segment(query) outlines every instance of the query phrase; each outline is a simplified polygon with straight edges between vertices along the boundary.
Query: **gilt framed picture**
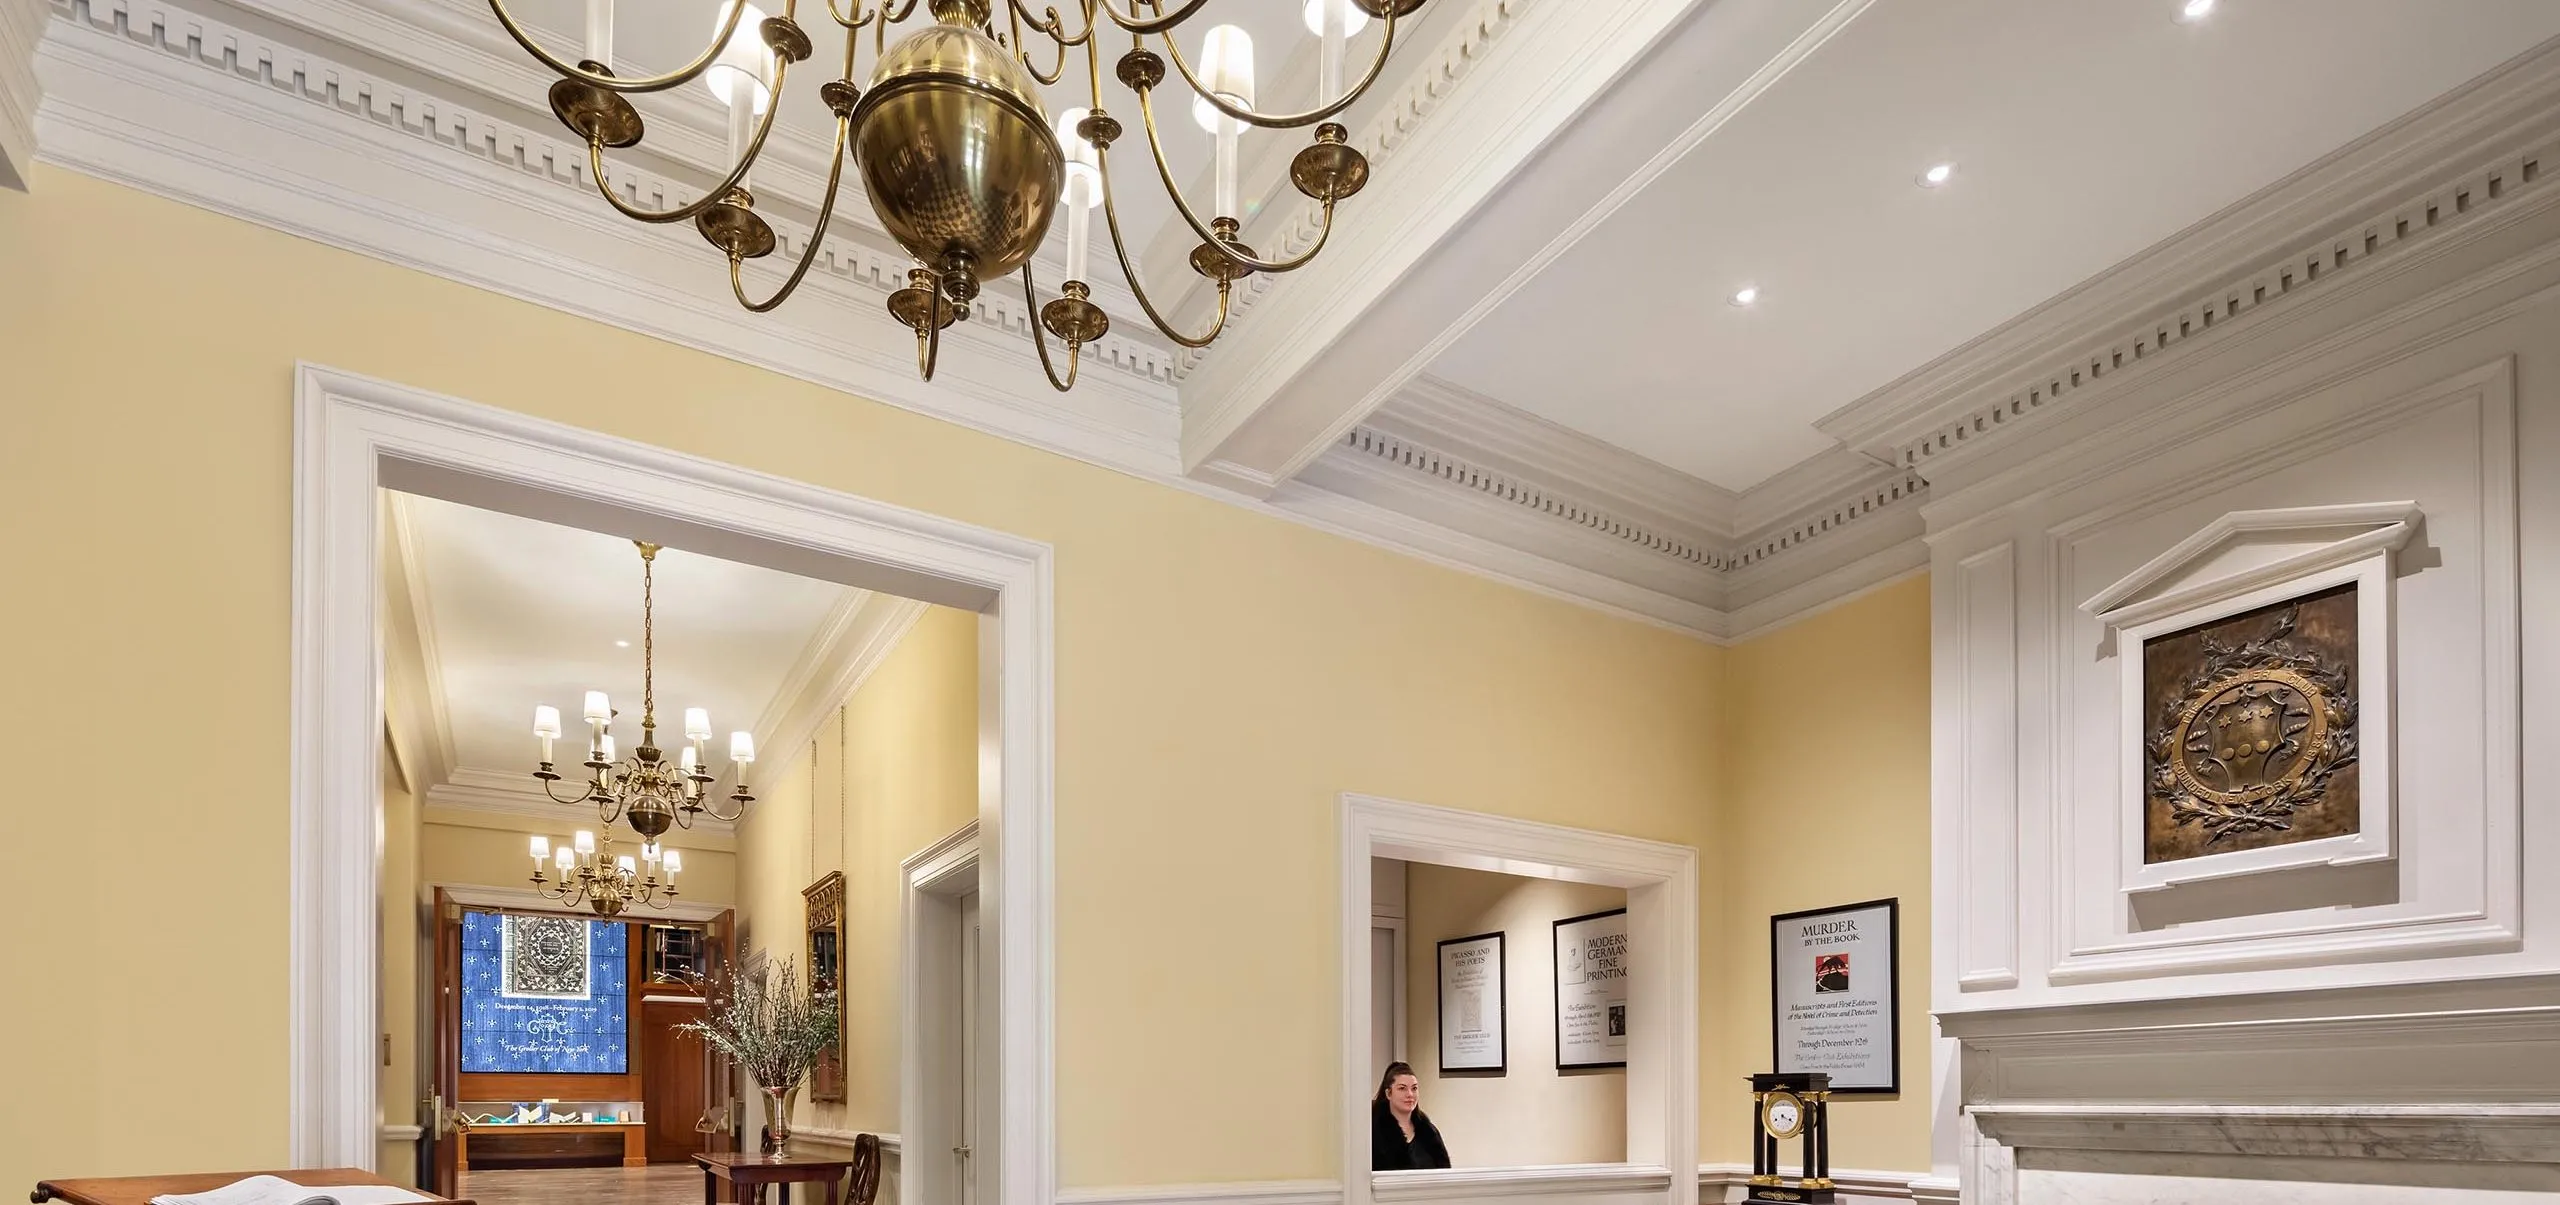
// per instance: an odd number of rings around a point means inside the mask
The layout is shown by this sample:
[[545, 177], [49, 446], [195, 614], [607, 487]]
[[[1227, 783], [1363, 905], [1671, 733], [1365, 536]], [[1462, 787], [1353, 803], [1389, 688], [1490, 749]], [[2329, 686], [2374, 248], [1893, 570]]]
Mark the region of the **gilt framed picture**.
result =
[[1504, 1003], [1506, 986], [1504, 933], [1492, 933], [1437, 942], [1439, 1064], [1441, 1073], [1500, 1075], [1506, 1073], [1507, 1033]]
[[1771, 923], [1774, 1070], [1780, 1073], [1820, 1072], [1829, 1075], [1832, 1092], [1847, 1094], [1891, 1094], [1899, 1092], [1899, 1025], [1898, 899], [1887, 899], [1772, 916]]

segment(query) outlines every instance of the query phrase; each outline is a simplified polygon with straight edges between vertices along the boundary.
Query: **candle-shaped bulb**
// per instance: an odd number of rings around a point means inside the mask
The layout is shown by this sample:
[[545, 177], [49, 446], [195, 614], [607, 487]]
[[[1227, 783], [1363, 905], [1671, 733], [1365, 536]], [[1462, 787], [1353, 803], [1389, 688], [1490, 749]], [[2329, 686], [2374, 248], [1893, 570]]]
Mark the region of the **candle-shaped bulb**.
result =
[[564, 845], [555, 849], [553, 859], [555, 867], [565, 875], [575, 867], [575, 854], [571, 848]]
[[586, 29], [586, 59], [610, 69], [612, 62], [613, 0], [588, 0], [585, 7]]
[[579, 830], [574, 833], [573, 842], [575, 853], [582, 855], [592, 855], [596, 848], [595, 836], [592, 831], [584, 830]]
[[709, 722], [707, 708], [687, 708], [684, 713], [684, 732], [688, 739], [694, 741], [704, 741], [711, 738], [712, 730]]
[[598, 748], [599, 760], [609, 764], [615, 762], [617, 755], [615, 740], [611, 734], [605, 734], [600, 740]]
[[1338, 98], [1342, 88], [1342, 68], [1347, 40], [1361, 33], [1370, 18], [1349, 0], [1306, 0], [1303, 13], [1308, 30], [1321, 40], [1319, 63], [1319, 101], [1330, 104]]
[[552, 855], [549, 839], [545, 836], [535, 835], [530, 838], [530, 855], [537, 864], [549, 861]]
[[607, 694], [602, 691], [591, 690], [584, 693], [584, 719], [591, 724], [610, 723], [612, 712]]
[[535, 709], [533, 732], [546, 740], [557, 738], [561, 733], [561, 717], [557, 708], [542, 704]]
[[680, 871], [682, 863], [680, 850], [668, 850], [664, 855], [662, 864], [665, 872], [670, 880]]
[[1098, 151], [1077, 130], [1089, 111], [1083, 107], [1065, 109], [1058, 119], [1058, 136], [1065, 160], [1065, 210], [1068, 238], [1065, 279], [1085, 281], [1089, 262], [1091, 210], [1100, 204], [1101, 195]]
[[[1207, 30], [1201, 50], [1199, 80], [1203, 90], [1233, 106], [1248, 107], [1253, 106], [1255, 93], [1253, 51], [1250, 35], [1237, 25], [1220, 25]], [[1205, 130], [1215, 134], [1228, 119], [1204, 96], [1196, 96], [1193, 103], [1194, 120]]]
[[[745, 157], [747, 145], [752, 139], [755, 120], [771, 103], [772, 58], [762, 43], [759, 27], [767, 16], [758, 6], [739, 0], [745, 11], [714, 63], [701, 77], [714, 96], [728, 109], [729, 163], [733, 165]], [[731, 8], [724, 4], [714, 11], [714, 33], [725, 25]]]
[[730, 748], [730, 756], [735, 763], [751, 763], [755, 757], [752, 735], [744, 730], [732, 733]]

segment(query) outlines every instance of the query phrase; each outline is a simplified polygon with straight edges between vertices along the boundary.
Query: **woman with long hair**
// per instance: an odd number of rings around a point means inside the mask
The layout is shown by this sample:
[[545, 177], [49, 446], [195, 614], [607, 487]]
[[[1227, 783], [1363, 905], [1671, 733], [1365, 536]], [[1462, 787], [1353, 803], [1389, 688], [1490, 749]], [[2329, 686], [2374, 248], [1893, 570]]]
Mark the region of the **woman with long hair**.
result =
[[1408, 1064], [1400, 1061], [1388, 1065], [1373, 1103], [1372, 1170], [1403, 1170], [1451, 1167], [1450, 1155], [1437, 1128], [1418, 1106], [1418, 1076]]

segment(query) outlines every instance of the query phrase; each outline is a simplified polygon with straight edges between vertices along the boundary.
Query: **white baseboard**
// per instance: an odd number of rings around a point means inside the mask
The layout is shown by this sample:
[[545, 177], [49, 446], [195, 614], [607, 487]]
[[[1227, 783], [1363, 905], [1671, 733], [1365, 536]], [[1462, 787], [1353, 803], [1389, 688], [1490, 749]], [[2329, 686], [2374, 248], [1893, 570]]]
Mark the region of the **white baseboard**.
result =
[[1062, 1189], [1058, 1196], [1059, 1205], [1340, 1205], [1344, 1195], [1339, 1183], [1317, 1180], [1182, 1185]]
[[[1302, 1180], [1131, 1187], [1074, 1188], [1059, 1192], [1058, 1205], [1340, 1205], [1345, 1196], [1341, 1185], [1330, 1181]], [[1956, 1180], [1924, 1173], [1869, 1170], [1837, 1170], [1832, 1176], [1842, 1202], [1853, 1205], [1875, 1202], [1911, 1201], [1929, 1205], [1959, 1205]], [[1589, 1177], [1558, 1177], [1554, 1168], [1480, 1169], [1463, 1173], [1470, 1184], [1482, 1188], [1489, 1182], [1502, 1182], [1503, 1189], [1478, 1195], [1514, 1198], [1577, 1194], [1590, 1190]], [[1739, 1164], [1706, 1164], [1698, 1169], [1701, 1205], [1724, 1202], [1748, 1185], [1749, 1168]]]
[[382, 1125], [379, 1131], [380, 1140], [384, 1142], [416, 1142], [422, 1137], [423, 1131], [422, 1127], [415, 1125]]

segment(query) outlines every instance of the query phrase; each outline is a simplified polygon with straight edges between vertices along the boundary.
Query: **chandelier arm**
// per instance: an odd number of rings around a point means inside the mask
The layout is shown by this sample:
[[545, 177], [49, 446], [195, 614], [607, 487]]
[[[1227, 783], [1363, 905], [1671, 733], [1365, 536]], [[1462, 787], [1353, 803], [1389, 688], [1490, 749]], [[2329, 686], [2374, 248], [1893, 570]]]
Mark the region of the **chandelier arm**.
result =
[[1120, 13], [1109, 0], [1098, 0], [1099, 9], [1118, 27], [1135, 35], [1142, 36], [1171, 30], [1198, 13], [1204, 6], [1207, 0], [1190, 0], [1170, 16], [1162, 15], [1160, 8], [1156, 17], [1144, 19]]
[[565, 798], [559, 796], [554, 792], [550, 781], [545, 780], [542, 784], [546, 794], [553, 802], [566, 805], [575, 805], [591, 802], [596, 799], [593, 783], [589, 783], [581, 794]]
[[939, 277], [935, 277], [935, 293], [927, 312], [926, 326], [917, 330], [918, 353], [918, 367], [921, 380], [930, 383], [937, 367], [941, 325], [934, 321], [938, 314], [938, 308], [946, 303], [943, 298]]
[[[1023, 35], [1023, 11], [1017, 0], [1007, 0], [1014, 55], [1025, 70], [1044, 86], [1055, 86], [1063, 76], [1069, 44], [1058, 37], [1054, 30], [1038, 30], [1055, 42], [1057, 53], [1052, 68], [1044, 73], [1032, 63]], [[1054, 18], [1056, 14], [1054, 7], [1049, 14]], [[1034, 28], [1040, 29], [1035, 21]]]
[[838, 7], [837, 0], [826, 0], [829, 15], [839, 26], [850, 33], [858, 30], [869, 24], [876, 17], [885, 17], [885, 1], [882, 9], [866, 13], [861, 0], [855, 0], [855, 18], [848, 20]]
[[1167, 54], [1181, 76], [1201, 99], [1226, 116], [1249, 125], [1267, 129], [1296, 128], [1322, 121], [1343, 111], [1363, 96], [1380, 76], [1394, 44], [1396, 19], [1394, 6], [1390, 5], [1383, 20], [1382, 42], [1366, 73], [1341, 96], [1312, 110], [1290, 114], [1265, 114], [1246, 106], [1236, 105], [1222, 98], [1201, 83], [1169, 33], [1161, 37]]
[[[738, 188], [760, 153], [780, 108], [778, 103], [769, 103], [759, 121], [752, 139], [728, 175], [694, 203], [671, 210], [650, 210], [627, 203], [612, 189], [606, 174], [601, 141], [591, 139], [589, 143], [591, 171], [599, 191], [614, 209], [627, 217], [644, 222], [663, 224], [689, 220], [727, 199], [730, 193]], [[778, 102], [788, 72], [788, 61], [776, 54], [775, 78], [770, 92]]]
[[1021, 21], [1036, 31], [1058, 42], [1062, 49], [1084, 44], [1093, 38], [1096, 20], [1089, 5], [1079, 5], [1085, 17], [1085, 28], [1078, 36], [1071, 38], [1063, 34], [1063, 16], [1055, 6], [1047, 6], [1045, 18], [1031, 16], [1029, 5], [1022, 0], [1007, 0]]
[[1220, 281], [1218, 314], [1216, 321], [1203, 335], [1193, 337], [1176, 330], [1158, 310], [1148, 295], [1139, 274], [1129, 259], [1117, 216], [1109, 166], [1108, 147], [1097, 146], [1097, 168], [1103, 184], [1105, 215], [1115, 254], [1126, 281], [1153, 325], [1168, 338], [1183, 346], [1198, 349], [1210, 346], [1222, 331], [1228, 316], [1230, 282]]
[[763, 302], [752, 301], [745, 293], [742, 276], [743, 258], [733, 253], [729, 259], [733, 292], [740, 304], [750, 312], [765, 313], [775, 309], [796, 291], [813, 264], [820, 250], [837, 201], [842, 169], [848, 144], [850, 120], [849, 116], [839, 116], [827, 186], [808, 242], [794, 269], [773, 295]]
[[1046, 342], [1047, 333], [1040, 319], [1040, 308], [1037, 302], [1030, 262], [1026, 261], [1021, 272], [1024, 288], [1026, 312], [1032, 315], [1031, 325], [1035, 344], [1044, 373], [1055, 390], [1062, 393], [1071, 391], [1076, 381], [1080, 365], [1082, 343], [1071, 342], [1068, 347], [1069, 368], [1063, 381], [1057, 376]]
[[1150, 98], [1151, 89], [1139, 89], [1137, 95], [1147, 140], [1165, 190], [1180, 214], [1200, 237], [1236, 263], [1258, 272], [1285, 273], [1301, 268], [1313, 260], [1328, 239], [1332, 223], [1333, 204], [1328, 200], [1324, 206], [1324, 224], [1316, 245], [1298, 256], [1287, 260], [1271, 261], [1258, 258], [1243, 244], [1222, 236], [1201, 220], [1183, 196], [1164, 153]]
[[608, 74], [599, 74], [562, 60], [545, 49], [510, 14], [503, 0], [490, 0], [491, 7], [503, 28], [519, 45], [540, 62], [565, 77], [598, 88], [619, 93], [648, 93], [677, 87], [698, 77], [716, 62], [721, 51], [729, 42], [745, 13], [745, 3], [732, 1], [728, 16], [708, 48], [686, 66], [660, 75], [625, 80]]

